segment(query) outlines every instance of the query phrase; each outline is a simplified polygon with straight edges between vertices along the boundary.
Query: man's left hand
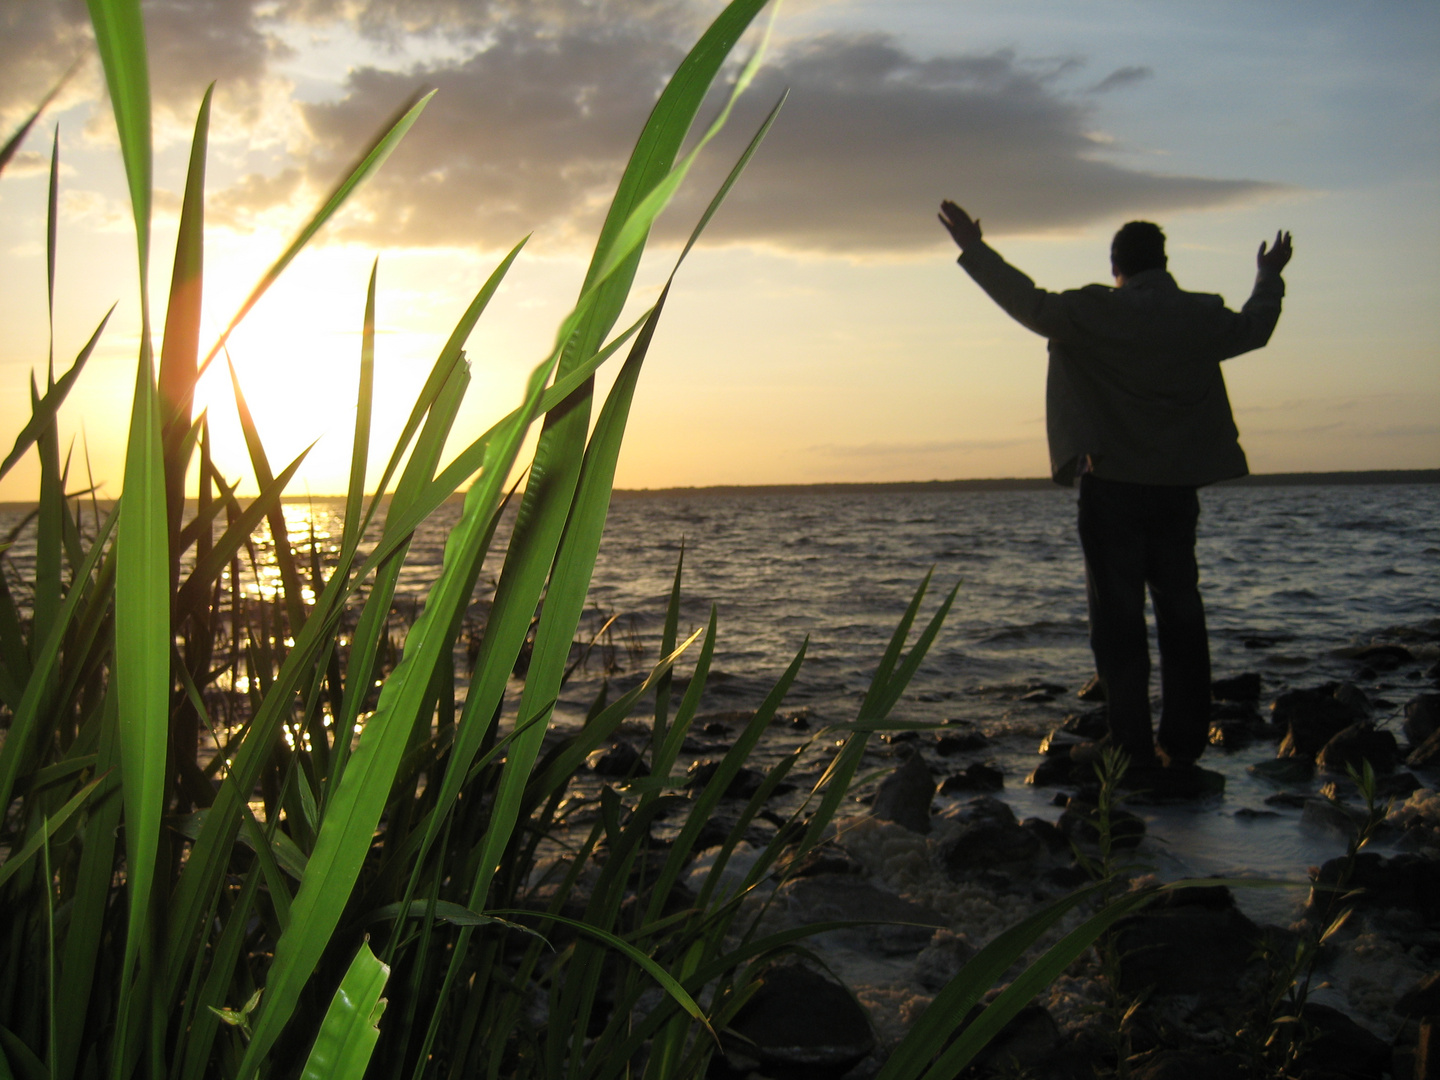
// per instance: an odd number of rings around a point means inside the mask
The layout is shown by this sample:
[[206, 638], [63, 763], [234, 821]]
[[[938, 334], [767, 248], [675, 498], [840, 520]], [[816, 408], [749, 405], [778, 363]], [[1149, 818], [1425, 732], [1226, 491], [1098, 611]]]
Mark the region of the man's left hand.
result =
[[1287, 232], [1277, 231], [1274, 243], [1268, 250], [1265, 242], [1261, 242], [1257, 256], [1257, 265], [1260, 270], [1266, 270], [1279, 274], [1291, 259], [1293, 252], [1291, 234]]
[[962, 252], [981, 242], [982, 234], [979, 220], [970, 218], [964, 210], [952, 201], [942, 201], [939, 219], [948, 231]]

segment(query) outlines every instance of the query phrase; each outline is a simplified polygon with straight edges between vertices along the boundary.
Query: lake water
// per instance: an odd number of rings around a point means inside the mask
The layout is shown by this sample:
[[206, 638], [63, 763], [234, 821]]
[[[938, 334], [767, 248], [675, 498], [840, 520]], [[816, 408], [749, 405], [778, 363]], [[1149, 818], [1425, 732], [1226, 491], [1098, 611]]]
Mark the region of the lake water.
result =
[[[557, 722], [578, 722], [607, 677], [613, 687], [632, 685], [657, 656], [663, 613], [682, 544], [685, 552], [681, 632], [704, 625], [712, 603], [720, 615], [716, 655], [702, 713], [754, 708], [808, 637], [807, 661], [785, 705], [806, 712], [810, 732], [774, 731], [758, 756], [767, 763], [831, 722], [852, 720], [889, 636], [923, 576], [934, 571], [920, 625], [954, 584], [961, 585], [955, 606], [892, 718], [911, 721], [968, 721], [995, 740], [985, 752], [933, 762], [951, 772], [975, 760], [994, 760], [1007, 775], [1003, 796], [1020, 816], [1056, 817], [1051, 790], [1025, 786], [1040, 737], [1083, 706], [1074, 695], [1091, 673], [1073, 491], [1053, 490], [621, 495], [612, 504], [582, 636], [613, 614], [617, 619], [561, 694]], [[1440, 653], [1440, 485], [1216, 487], [1203, 492], [1198, 550], [1216, 677], [1257, 671], [1263, 679], [1262, 707], [1282, 690], [1358, 676], [1346, 648], [1376, 640], [1400, 642], [1415, 652], [1417, 662], [1358, 682], [1375, 705], [1375, 719], [1399, 735], [1403, 704], [1430, 685], [1421, 674]], [[1300, 829], [1296, 810], [1257, 820], [1235, 816], [1241, 808], [1261, 809], [1274, 788], [1248, 774], [1245, 767], [1274, 752], [1263, 744], [1231, 754], [1213, 749], [1202, 762], [1227, 776], [1225, 797], [1198, 806], [1143, 808], [1165, 874], [1250, 872], [1290, 878], [1343, 849], [1342, 840]], [[400, 592], [417, 603], [438, 568], [446, 532], [460, 510], [452, 502], [417, 533]], [[338, 537], [337, 503], [287, 504], [293, 536]], [[507, 530], [502, 527], [471, 616], [483, 620], [484, 592], [497, 572]], [[1257, 893], [1243, 902], [1258, 914], [1295, 901], [1292, 894]], [[34, 553], [23, 534], [8, 563], [23, 573]], [[821, 737], [809, 760], [813, 776], [833, 740]], [[875, 768], [889, 764], [889, 747], [876, 739]]]

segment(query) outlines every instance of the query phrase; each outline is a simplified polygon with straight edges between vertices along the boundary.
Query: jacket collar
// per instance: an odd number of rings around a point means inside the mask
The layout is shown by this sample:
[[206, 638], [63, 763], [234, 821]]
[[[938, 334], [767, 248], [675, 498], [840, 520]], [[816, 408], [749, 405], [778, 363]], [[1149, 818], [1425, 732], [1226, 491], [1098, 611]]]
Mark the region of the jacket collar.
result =
[[1119, 288], [1123, 290], [1161, 290], [1178, 289], [1177, 284], [1167, 270], [1152, 267], [1127, 278], [1124, 285]]

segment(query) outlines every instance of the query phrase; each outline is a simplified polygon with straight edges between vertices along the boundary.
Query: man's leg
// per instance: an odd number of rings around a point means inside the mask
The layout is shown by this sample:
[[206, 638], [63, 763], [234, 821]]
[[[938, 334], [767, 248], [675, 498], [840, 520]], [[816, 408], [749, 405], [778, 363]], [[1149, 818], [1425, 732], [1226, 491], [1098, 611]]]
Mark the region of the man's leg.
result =
[[1157, 741], [1162, 752], [1169, 760], [1192, 762], [1206, 749], [1210, 714], [1210, 666], [1204, 610], [1198, 584], [1195, 543], [1199, 504], [1194, 488], [1163, 488], [1155, 502], [1147, 550], [1146, 574], [1155, 610], [1162, 682], [1162, 708]]
[[1087, 475], [1081, 478], [1079, 504], [1079, 534], [1085, 559], [1091, 645], [1098, 675], [1105, 690], [1111, 742], [1128, 752], [1133, 764], [1150, 765], [1154, 757], [1149, 701], [1149, 660], [1145, 613], [1145, 543], [1135, 485], [1106, 481]]

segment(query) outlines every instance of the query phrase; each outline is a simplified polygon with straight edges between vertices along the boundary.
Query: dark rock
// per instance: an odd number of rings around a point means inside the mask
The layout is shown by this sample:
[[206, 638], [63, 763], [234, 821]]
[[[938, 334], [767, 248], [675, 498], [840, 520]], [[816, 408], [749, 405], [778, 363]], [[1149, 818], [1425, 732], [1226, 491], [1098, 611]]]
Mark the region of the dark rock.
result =
[[710, 722], [701, 726], [699, 730], [705, 735], [713, 737], [722, 736], [728, 733], [728, 729], [725, 724], [718, 722]]
[[1290, 792], [1280, 792], [1266, 797], [1263, 801], [1268, 805], [1274, 805], [1303, 810], [1305, 804], [1312, 797], [1302, 793]]
[[1406, 739], [1414, 746], [1418, 746], [1437, 730], [1440, 730], [1440, 694], [1421, 694], [1406, 704], [1403, 731]]
[[1323, 746], [1317, 758], [1317, 764], [1323, 770], [1331, 772], [1343, 772], [1352, 767], [1358, 770], [1364, 761], [1369, 761], [1376, 774], [1393, 772], [1399, 757], [1398, 744], [1390, 732], [1378, 729], [1369, 721], [1362, 721], [1351, 725], [1335, 735]]
[[833, 932], [849, 944], [888, 955], [913, 955], [926, 946], [936, 929], [946, 925], [945, 918], [932, 910], [885, 891], [857, 875], [841, 873], [814, 875], [788, 881], [779, 891], [794, 919], [803, 924], [837, 921], [859, 921], [873, 924]]
[[936, 848], [936, 859], [953, 880], [962, 880], [982, 871], [1012, 869], [1031, 860], [1040, 852], [1041, 842], [1034, 833], [1020, 826], [1007, 804], [989, 796], [981, 796], [963, 807], [956, 816], [963, 824], [959, 830], [945, 838]]
[[882, 735], [882, 740], [888, 744], [895, 745], [901, 745], [919, 742], [920, 732], [913, 730], [902, 730], [893, 732], [887, 732]]
[[[1195, 994], [1203, 996], [1232, 993], [1242, 971], [1251, 961], [1261, 932], [1255, 924], [1234, 907], [1227, 890], [1177, 890], [1170, 903], [1127, 917], [1116, 924], [1117, 944], [1121, 961], [1120, 993], [1128, 995], [1152, 987], [1155, 994]], [[1195, 897], [1183, 897], [1189, 891], [1203, 894]]]
[[1355, 649], [1349, 653], [1350, 658], [1366, 665], [1378, 671], [1391, 671], [1406, 663], [1413, 663], [1415, 658], [1409, 650], [1402, 646], [1391, 644], [1372, 644]]
[[1348, 840], [1357, 836], [1365, 820], [1364, 812], [1324, 798], [1308, 798], [1304, 804], [1301, 817], [1302, 827]]
[[1247, 770], [1250, 774], [1278, 784], [1290, 784], [1305, 783], [1314, 777], [1315, 768], [1312, 761], [1296, 758], [1276, 758], [1249, 766]]
[[975, 954], [977, 950], [964, 935], [947, 929], [936, 929], [928, 943], [916, 957], [912, 973], [917, 982], [929, 990], [936, 991], [941, 989], [957, 975]]
[[1308, 1001], [1299, 1014], [1307, 1038], [1296, 1061], [1301, 1076], [1308, 1076], [1320, 1071], [1355, 1080], [1381, 1080], [1390, 1073], [1391, 1047], [1338, 1010]]
[[990, 740], [980, 732], [943, 733], [936, 738], [934, 750], [941, 756], [952, 756], [964, 753], [985, 750], [989, 745]]
[[1271, 648], [1280, 643], [1283, 639], [1279, 637], [1255, 635], [1243, 638], [1242, 644], [1246, 649], [1266, 649]]
[[1002, 790], [1004, 785], [1004, 773], [992, 763], [980, 763], [976, 762], [956, 775], [946, 778], [939, 787], [939, 794], [948, 795], [965, 792], [989, 792]]
[[849, 874], [860, 875], [865, 873], [864, 867], [847, 852], [831, 842], [817, 847], [809, 852], [797, 863], [788, 868], [788, 876], [794, 878], [826, 874]]
[[1119, 787], [1131, 793], [1126, 798], [1135, 805], [1163, 805], [1211, 798], [1223, 795], [1226, 781], [1223, 774], [1194, 766], [1182, 766], [1167, 767], [1131, 767], [1119, 781]]
[[1273, 722], [1286, 728], [1286, 733], [1278, 752], [1280, 757], [1298, 757], [1312, 760], [1329, 739], [1365, 715], [1365, 711], [1352, 699], [1343, 701], [1337, 692], [1342, 684], [1328, 683], [1317, 688], [1294, 690], [1280, 695], [1271, 706]]
[[1243, 720], [1222, 720], [1211, 724], [1208, 735], [1210, 744], [1227, 750], [1238, 750], [1250, 745], [1254, 740], [1251, 725]]
[[796, 713], [782, 719], [782, 723], [794, 730], [798, 730], [802, 731], [810, 729], [811, 725], [807, 716], [802, 713]]
[[725, 1031], [742, 1037], [721, 1038], [731, 1066], [741, 1069], [751, 1063], [766, 1076], [779, 1080], [826, 1080], [840, 1077], [870, 1053], [876, 1043], [867, 1015], [848, 989], [800, 963], [784, 963], [769, 968], [760, 979], [760, 988], [741, 1008]]
[[1256, 703], [1250, 702], [1211, 702], [1211, 720], [1227, 720], [1242, 721], [1261, 731], [1268, 732], [1272, 729], [1261, 716]]
[[[1081, 800], [1078, 796], [1071, 799], [1066, 809], [1057, 822], [1058, 829], [1069, 841], [1078, 845], [1093, 846], [1099, 842], [1099, 811], [1094, 804]], [[1145, 823], [1140, 817], [1117, 807], [1111, 807], [1109, 814], [1112, 846], [1119, 849], [1134, 849], [1145, 836]]]
[[1038, 787], [1065, 785], [1074, 783], [1074, 768], [1068, 756], [1044, 757], [1031, 774], [1026, 778], [1026, 783]]
[[1064, 852], [1070, 850], [1070, 844], [1065, 834], [1055, 825], [1043, 819], [1032, 817], [1020, 822], [1021, 827], [1031, 832], [1040, 842], [1043, 848], [1053, 853]]
[[1440, 1017], [1440, 970], [1426, 976], [1403, 994], [1395, 1004], [1394, 1011], [1399, 1015], [1412, 1018]]
[[1024, 702], [1037, 703], [1046, 703], [1054, 700], [1054, 694], [1042, 689], [1036, 689], [1028, 692], [1020, 696], [1019, 700]]
[[590, 769], [598, 775], [616, 777], [649, 775], [648, 767], [643, 763], [640, 753], [631, 745], [622, 742], [598, 748], [587, 755], [586, 762]]
[[1222, 1053], [1218, 1054], [1192, 1050], [1163, 1050], [1130, 1071], [1131, 1080], [1235, 1080], [1248, 1074], [1246, 1060], [1239, 1055]]
[[1418, 746], [1412, 750], [1405, 760], [1406, 764], [1413, 768], [1440, 768], [1440, 729], [1430, 735]]
[[1085, 739], [1099, 739], [1108, 735], [1108, 713], [1105, 705], [1079, 713], [1069, 715], [1061, 722], [1061, 730]]
[[918, 753], [914, 753], [901, 765], [881, 782], [870, 812], [879, 819], [893, 821], [914, 832], [927, 834], [931, 831], [930, 810], [935, 791], [935, 784], [929, 768]]
[[1103, 702], [1105, 698], [1104, 688], [1098, 675], [1092, 675], [1076, 694], [1083, 701]]
[[1232, 702], [1258, 702], [1261, 690], [1261, 677], [1258, 673], [1249, 672], [1235, 676], [1213, 680], [1211, 686], [1211, 693], [1214, 700]]
[[747, 725], [755, 716], [755, 710], [724, 710], [695, 716], [694, 725], [702, 727], [712, 724], [725, 728]]
[[1243, 820], [1255, 820], [1279, 817], [1279, 813], [1275, 811], [1264, 811], [1246, 807], [1242, 807], [1234, 812], [1233, 816], [1238, 819]]
[[[1417, 912], [1430, 925], [1440, 925], [1440, 863], [1413, 853], [1402, 853], [1388, 858], [1372, 852], [1362, 852], [1354, 857], [1354, 865], [1345, 884], [1345, 890], [1364, 890], [1352, 900], [1357, 907], [1373, 909], [1399, 908]], [[1306, 918], [1323, 917], [1339, 907], [1334, 888], [1340, 881], [1345, 869], [1345, 858], [1328, 860], [1319, 870], [1306, 909]]]
[[[764, 780], [763, 774], [747, 767], [741, 767], [731, 779], [723, 793], [723, 797], [748, 799], [754, 795]], [[688, 784], [691, 788], [700, 789], [709, 784], [722, 765], [722, 761], [714, 760], [694, 762], [687, 771]]]

